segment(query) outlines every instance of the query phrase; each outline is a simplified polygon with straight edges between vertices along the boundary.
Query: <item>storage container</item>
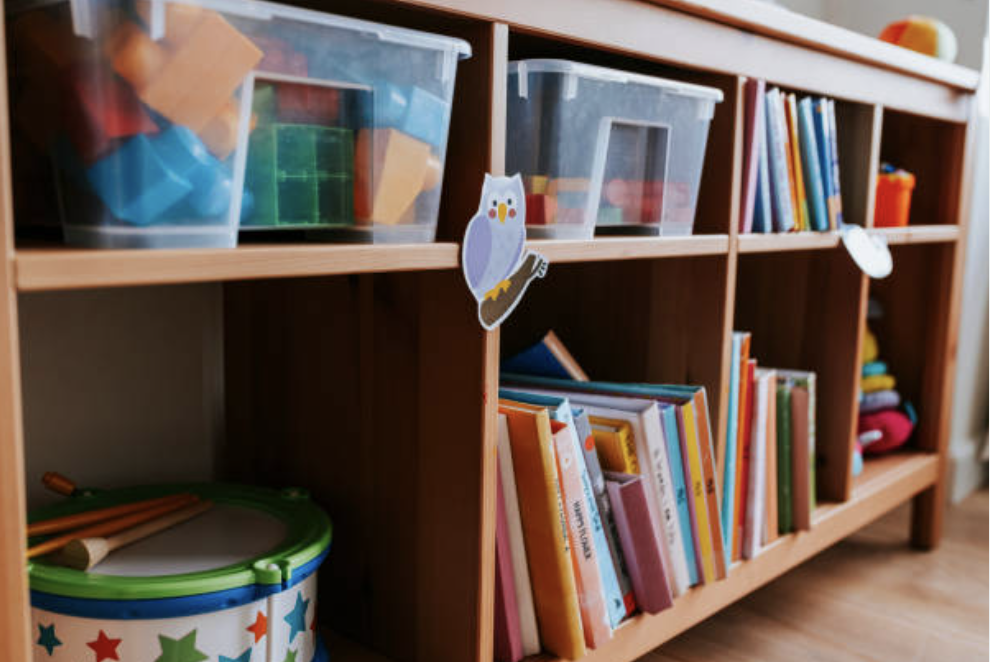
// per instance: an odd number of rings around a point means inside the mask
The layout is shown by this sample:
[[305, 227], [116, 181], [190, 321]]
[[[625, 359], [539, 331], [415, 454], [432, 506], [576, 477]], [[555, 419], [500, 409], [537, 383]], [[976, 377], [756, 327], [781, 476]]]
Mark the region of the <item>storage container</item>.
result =
[[874, 227], [899, 227], [908, 225], [909, 221], [912, 193], [915, 186], [915, 176], [907, 171], [897, 169], [884, 163], [877, 180], [874, 221]]
[[214, 503], [205, 513], [113, 552], [89, 572], [56, 565], [51, 556], [32, 559], [28, 564], [31, 593], [31, 619], [35, 662], [77, 662], [84, 660], [225, 660], [259, 662], [325, 662], [328, 658], [317, 625], [317, 570], [328, 553], [332, 530], [328, 516], [297, 489], [278, 491], [233, 484], [193, 484], [130, 488], [81, 495], [30, 514], [31, 522], [178, 493], [193, 493]]
[[434, 238], [456, 65], [471, 49], [460, 40], [263, 2], [227, 0], [30, 0], [12, 5], [9, 19], [13, 66], [12, 99], [15, 138], [50, 160], [56, 171], [58, 200], [66, 240], [72, 244], [102, 247], [181, 247], [234, 246], [241, 221], [245, 228], [303, 228], [325, 238], [364, 241], [430, 241]]
[[523, 174], [527, 196], [527, 229], [529, 237], [582, 239], [605, 233], [656, 235], [691, 235], [710, 121], [723, 93], [715, 89], [562, 60], [526, 60], [510, 63], [508, 82], [508, 118], [506, 171]]

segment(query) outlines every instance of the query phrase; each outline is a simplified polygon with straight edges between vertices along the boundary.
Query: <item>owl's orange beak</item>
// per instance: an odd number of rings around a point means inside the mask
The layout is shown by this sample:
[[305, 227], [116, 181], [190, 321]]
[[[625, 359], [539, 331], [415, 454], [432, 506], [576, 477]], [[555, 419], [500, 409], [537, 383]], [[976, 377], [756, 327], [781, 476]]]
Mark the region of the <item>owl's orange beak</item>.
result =
[[507, 213], [507, 206], [503, 203], [499, 203], [497, 211], [498, 215], [499, 221], [504, 224]]

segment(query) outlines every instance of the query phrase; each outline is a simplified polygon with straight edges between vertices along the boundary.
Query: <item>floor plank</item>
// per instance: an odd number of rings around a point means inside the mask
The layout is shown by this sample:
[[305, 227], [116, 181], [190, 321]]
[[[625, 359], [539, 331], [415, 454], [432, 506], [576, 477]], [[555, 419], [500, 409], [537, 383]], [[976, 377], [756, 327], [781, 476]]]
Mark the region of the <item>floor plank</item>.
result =
[[762, 662], [793, 662], [799, 660], [830, 662], [943, 662], [985, 661], [988, 657], [988, 494], [983, 490], [949, 511], [943, 543], [936, 552], [917, 552], [908, 546], [910, 508], [905, 505], [734, 605], [641, 658], [638, 662], [739, 662], [755, 660]]

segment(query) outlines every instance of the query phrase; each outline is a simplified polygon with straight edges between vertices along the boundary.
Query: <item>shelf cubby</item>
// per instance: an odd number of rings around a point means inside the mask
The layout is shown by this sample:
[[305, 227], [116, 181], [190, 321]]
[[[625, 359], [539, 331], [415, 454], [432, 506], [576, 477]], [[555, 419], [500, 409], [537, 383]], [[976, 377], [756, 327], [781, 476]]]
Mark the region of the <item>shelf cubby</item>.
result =
[[751, 356], [757, 358], [760, 366], [814, 371], [817, 375], [816, 414], [817, 491], [820, 499], [842, 501], [849, 497], [851, 486], [851, 452], [855, 429], [855, 409], [859, 383], [860, 320], [865, 302], [866, 278], [842, 250], [823, 249], [810, 251], [739, 255], [735, 310], [735, 329], [752, 332]]

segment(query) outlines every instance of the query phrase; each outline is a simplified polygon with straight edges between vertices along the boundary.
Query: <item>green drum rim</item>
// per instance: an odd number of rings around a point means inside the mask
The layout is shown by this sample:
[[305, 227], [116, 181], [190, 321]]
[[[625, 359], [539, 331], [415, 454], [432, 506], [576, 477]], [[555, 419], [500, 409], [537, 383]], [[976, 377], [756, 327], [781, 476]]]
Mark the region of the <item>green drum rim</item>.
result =
[[[31, 590], [67, 597], [114, 600], [135, 600], [185, 597], [257, 585], [272, 586], [291, 581], [294, 571], [324, 554], [329, 548], [332, 536], [332, 524], [326, 513], [310, 500], [306, 490], [289, 488], [280, 491], [260, 487], [226, 483], [177, 483], [89, 492], [30, 512], [28, 520], [33, 522], [170, 494], [187, 492], [220, 504], [256, 509], [279, 519], [287, 527], [283, 542], [264, 554], [219, 568], [192, 573], [144, 577], [123, 577], [80, 571], [52, 564], [41, 557], [27, 562]], [[29, 545], [44, 541], [44, 535], [30, 539]]]

